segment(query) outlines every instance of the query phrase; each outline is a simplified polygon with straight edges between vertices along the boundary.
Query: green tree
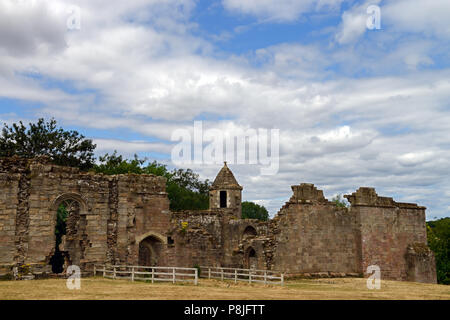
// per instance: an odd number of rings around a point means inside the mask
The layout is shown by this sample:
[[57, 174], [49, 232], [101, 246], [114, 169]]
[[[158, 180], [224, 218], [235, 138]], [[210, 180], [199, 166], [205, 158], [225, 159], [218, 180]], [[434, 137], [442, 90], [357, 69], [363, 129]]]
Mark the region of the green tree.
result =
[[348, 204], [344, 198], [340, 194], [334, 197], [333, 197], [331, 201], [334, 203], [335, 203], [336, 207], [344, 207], [342, 208], [348, 207]]
[[191, 169], [180, 169], [172, 171], [172, 181], [178, 185], [189, 190], [195, 191], [201, 193], [199, 194], [204, 194], [208, 195], [209, 193], [210, 183], [208, 179], [201, 181], [198, 174], [194, 173]]
[[62, 236], [66, 234], [66, 222], [68, 215], [66, 208], [62, 203], [58, 208], [57, 213], [57, 219], [55, 227], [56, 244], [56, 248], [58, 248], [62, 241]]
[[436, 261], [436, 267], [437, 277], [438, 283], [443, 284], [450, 284], [450, 218], [446, 217], [435, 221], [431, 221], [427, 222], [427, 239], [430, 249], [434, 252]]
[[201, 181], [198, 174], [194, 173], [191, 169], [175, 169], [169, 173], [167, 184], [167, 190], [172, 210], [204, 210], [209, 208], [209, 190], [210, 184], [209, 180]]
[[198, 174], [194, 173], [191, 169], [176, 169], [169, 171], [166, 166], [155, 161], [151, 162], [146, 165], [147, 159], [139, 159], [136, 154], [132, 160], [125, 159], [115, 151], [112, 155], [108, 154], [98, 159], [100, 163], [94, 166], [93, 170], [98, 173], [109, 174], [107, 175], [132, 173], [137, 174], [153, 174], [167, 178], [166, 189], [170, 203], [170, 208], [175, 211], [182, 210], [197, 210], [208, 209], [209, 205], [209, 190], [210, 184], [209, 180], [201, 181]]
[[103, 156], [99, 156], [99, 164], [94, 165], [93, 170], [97, 173], [102, 173], [107, 175], [124, 174], [129, 174], [131, 173], [136, 174], [140, 174], [144, 173], [143, 165], [147, 159], [139, 159], [136, 154], [133, 160], [124, 159], [122, 155], [118, 155], [116, 150], [114, 153], [110, 155], [108, 153]]
[[91, 140], [87, 139], [76, 131], [66, 131], [61, 128], [57, 128], [56, 120], [52, 119], [48, 122], [41, 118], [37, 123], [29, 123], [28, 129], [21, 121], [10, 126], [5, 123], [0, 136], [0, 157], [4, 157], [19, 156], [25, 158], [32, 158], [38, 156], [48, 156], [55, 164], [67, 166], [78, 167], [84, 171], [92, 167], [94, 163], [94, 151], [96, 146]]
[[246, 202], [242, 202], [242, 218], [245, 219], [257, 219], [262, 221], [266, 221], [269, 219], [269, 215], [267, 210], [265, 207], [252, 202], [244, 201]]
[[55, 229], [54, 231], [56, 240], [55, 244], [55, 248], [54, 255], [50, 258], [50, 263], [52, 266], [52, 271], [55, 273], [59, 273], [63, 272], [64, 267], [64, 253], [59, 250], [59, 246], [62, 242], [62, 238], [66, 233], [66, 224], [68, 213], [64, 204], [61, 204], [58, 208]]

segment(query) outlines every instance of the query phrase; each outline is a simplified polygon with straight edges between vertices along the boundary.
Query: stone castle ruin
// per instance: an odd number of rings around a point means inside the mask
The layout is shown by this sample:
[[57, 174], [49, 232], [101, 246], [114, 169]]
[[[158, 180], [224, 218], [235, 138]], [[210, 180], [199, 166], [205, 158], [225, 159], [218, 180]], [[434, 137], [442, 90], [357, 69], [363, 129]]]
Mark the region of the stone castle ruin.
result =
[[[106, 175], [80, 172], [78, 169], [53, 165], [42, 159], [2, 158], [0, 162], [0, 274], [10, 273], [15, 266], [30, 265], [35, 275], [51, 273], [58, 262], [62, 271], [70, 265], [79, 265], [83, 271], [92, 270], [94, 264], [107, 264], [184, 267], [203, 266], [245, 268], [282, 271], [289, 275], [309, 277], [317, 276], [326, 277], [363, 276], [370, 265], [380, 266], [382, 279], [437, 283], [434, 256], [427, 246], [425, 208], [415, 204], [395, 202], [392, 198], [379, 197], [373, 188], [359, 188], [355, 193], [345, 196], [351, 204], [350, 208], [338, 207], [324, 197], [323, 193], [313, 185], [303, 183], [292, 187], [293, 195], [273, 219], [266, 222], [241, 218], [241, 187], [226, 164], [220, 171], [210, 189], [210, 210], [170, 212], [165, 178], [152, 175]], [[67, 209], [66, 233], [56, 251], [55, 225], [57, 210], [62, 203]], [[60, 259], [55, 259], [59, 251]]]

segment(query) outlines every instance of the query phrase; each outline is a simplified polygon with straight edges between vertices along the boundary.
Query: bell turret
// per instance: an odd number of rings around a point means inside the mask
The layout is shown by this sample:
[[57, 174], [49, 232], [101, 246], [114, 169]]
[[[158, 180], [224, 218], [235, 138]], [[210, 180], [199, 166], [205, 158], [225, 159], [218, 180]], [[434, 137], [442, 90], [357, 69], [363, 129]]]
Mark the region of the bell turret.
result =
[[235, 213], [235, 217], [241, 218], [242, 210], [241, 202], [242, 196], [242, 190], [243, 188], [239, 185], [232, 172], [228, 167], [226, 162], [224, 162], [224, 166], [222, 168], [219, 172], [210, 188], [210, 209], [232, 209]]

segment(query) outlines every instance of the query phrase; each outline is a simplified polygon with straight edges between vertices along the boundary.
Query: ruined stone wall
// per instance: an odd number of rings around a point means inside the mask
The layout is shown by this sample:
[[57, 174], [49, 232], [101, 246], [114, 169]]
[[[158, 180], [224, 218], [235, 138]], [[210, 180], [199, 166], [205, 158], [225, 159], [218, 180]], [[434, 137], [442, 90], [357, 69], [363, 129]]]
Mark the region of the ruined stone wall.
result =
[[26, 165], [27, 161], [20, 159], [0, 159], [0, 256], [0, 270], [8, 269], [13, 263], [16, 260], [24, 263], [23, 255], [27, 252], [28, 248], [29, 203], [28, 199], [30, 190], [30, 183], [29, 170]]
[[[16, 219], [19, 202], [19, 188], [20, 174], [12, 174], [0, 173], [0, 253], [0, 265], [7, 265], [15, 261], [17, 252], [16, 243]], [[26, 234], [22, 235], [26, 237]]]
[[407, 276], [406, 280], [410, 281], [428, 283], [437, 283], [436, 266], [434, 253], [430, 250], [428, 246], [423, 243], [415, 243], [408, 246], [406, 256], [407, 272]]
[[31, 264], [45, 272], [50, 272], [49, 262], [55, 251], [55, 229], [57, 208], [64, 200], [77, 201], [80, 209], [67, 220], [67, 232], [64, 243], [70, 256], [70, 263], [78, 265], [84, 269], [95, 263], [137, 263], [138, 250], [135, 237], [144, 232], [149, 223], [147, 213], [168, 211], [168, 200], [165, 191], [165, 178], [148, 175], [130, 175], [108, 176], [90, 173], [81, 173], [78, 169], [51, 165], [43, 159], [27, 160], [16, 158], [0, 159], [0, 245], [0, 265]]
[[[250, 248], [254, 248], [257, 253], [258, 262], [257, 267], [262, 270], [267, 268], [264, 245], [267, 240], [267, 233], [268, 223], [250, 219], [236, 219], [234, 209], [213, 209], [211, 210], [175, 212], [171, 214], [171, 228], [167, 233], [168, 237], [172, 238], [173, 244], [167, 244], [168, 265], [183, 266], [192, 266], [196, 265], [203, 266], [245, 268], [245, 253]], [[250, 227], [255, 231], [255, 234], [246, 234], [246, 230]]]
[[100, 176], [85, 174], [80, 174], [78, 170], [74, 168], [59, 167], [46, 164], [34, 163], [30, 165], [31, 179], [31, 187], [29, 199], [30, 203], [30, 223], [28, 229], [28, 251], [25, 256], [25, 262], [30, 263], [48, 263], [54, 252], [56, 215], [59, 205], [66, 200], [72, 200], [78, 202], [80, 207], [79, 215], [73, 225], [67, 224], [67, 240], [73, 242], [73, 249], [70, 253], [70, 263], [83, 266], [89, 261], [99, 262], [105, 260], [107, 232], [106, 225], [109, 210], [108, 195], [108, 181]]
[[357, 273], [359, 269], [356, 216], [346, 208], [339, 208], [325, 199], [322, 192], [309, 183], [293, 187], [294, 194], [290, 200], [280, 211], [272, 222], [274, 254], [272, 261], [271, 270], [282, 270], [294, 274], [327, 272], [338, 273]]
[[132, 264], [137, 264], [138, 260], [139, 248], [137, 239], [144, 237], [148, 230], [154, 230], [158, 233], [167, 229], [169, 218], [169, 203], [165, 189], [165, 178], [149, 175], [138, 175], [130, 174], [111, 177], [111, 179], [117, 180], [117, 220], [113, 222], [114, 227], [112, 235], [116, 237], [116, 244], [111, 246], [110, 250], [115, 251], [114, 259], [110, 262]]
[[429, 249], [418, 251], [410, 248], [427, 248], [425, 216], [425, 208], [412, 204], [395, 202], [392, 198], [379, 197], [373, 188], [361, 188], [351, 195], [345, 196], [351, 204], [351, 208], [338, 208], [323, 197], [323, 193], [310, 184], [293, 185], [293, 196], [270, 223], [269, 234], [271, 239], [269, 243], [274, 254], [269, 265], [272, 270], [284, 270], [293, 274], [337, 274], [364, 275], [369, 265], [376, 265], [380, 267], [382, 279], [405, 280], [436, 283], [435, 265], [433, 253]]
[[[212, 209], [210, 210], [174, 212], [170, 214], [170, 224], [166, 232], [160, 231], [169, 240], [161, 245], [164, 247], [158, 260], [158, 265], [190, 267], [197, 265], [202, 266], [207, 266], [245, 268], [245, 251], [252, 246], [258, 253], [258, 267], [263, 269], [267, 266], [262, 243], [267, 240], [266, 236], [268, 223], [248, 219], [244, 220], [235, 218], [235, 209]], [[245, 236], [245, 229], [250, 226], [256, 230], [257, 235]]]
[[[383, 197], [379, 197], [373, 188], [361, 188], [351, 195], [345, 196], [352, 204], [351, 211], [356, 214], [360, 226], [361, 262], [361, 272], [365, 272], [368, 266], [373, 265], [379, 266], [381, 271], [382, 279], [407, 280], [409, 276], [415, 278], [415, 275], [408, 276], [407, 249], [409, 245], [420, 244], [426, 247], [427, 243], [425, 216], [425, 207], [417, 206], [416, 204], [400, 203], [395, 202], [392, 198]], [[434, 257], [429, 257], [428, 265], [434, 265]], [[418, 281], [422, 276], [417, 276]]]
[[266, 260], [265, 244], [267, 241], [268, 227], [268, 223], [252, 219], [227, 219], [224, 224], [224, 234], [226, 241], [224, 241], [224, 251], [223, 266], [239, 268], [248, 268], [248, 263], [246, 255], [250, 249], [256, 250], [257, 268], [260, 269], [269, 269]]
[[[44, 159], [27, 160], [16, 158], [0, 159], [0, 274], [16, 265], [29, 264], [44, 272], [50, 272], [49, 262], [55, 251], [55, 225], [58, 205], [68, 202], [75, 203], [67, 220], [67, 233], [61, 246], [69, 255], [71, 264], [79, 265], [83, 270], [90, 270], [94, 263], [139, 265], [143, 261], [148, 265], [191, 267], [195, 265], [266, 269], [286, 272], [290, 274], [316, 274], [328, 276], [359, 275], [364, 273], [369, 265], [379, 265], [383, 279], [405, 280], [436, 283], [436, 273], [433, 253], [428, 249], [426, 241], [425, 208], [414, 204], [398, 203], [389, 198], [379, 197], [372, 188], [362, 188], [346, 197], [353, 206], [349, 208], [339, 208], [324, 198], [323, 193], [310, 184], [292, 186], [293, 196], [281, 209], [275, 218], [266, 222], [238, 218], [238, 203], [231, 203], [229, 208], [215, 208], [199, 211], [170, 212], [165, 179], [151, 175], [123, 175], [109, 176], [91, 173], [83, 173], [76, 169], [51, 165]], [[240, 188], [229, 201], [240, 200]]]
[[[156, 265], [165, 266], [171, 265], [167, 254], [168, 236], [168, 231], [171, 227], [171, 214], [169, 208], [169, 201], [166, 193], [162, 191], [165, 187], [165, 182], [162, 184], [158, 184], [161, 190], [155, 194], [147, 194], [143, 195], [135, 210], [136, 212], [134, 222], [135, 234], [134, 241], [132, 245], [132, 249], [135, 255], [133, 255], [133, 259], [129, 260], [129, 264], [138, 265], [140, 264], [139, 257], [139, 246], [140, 242], [150, 238], [158, 243], [158, 248], [154, 248], [159, 252], [158, 257], [154, 257]], [[130, 228], [133, 226], [133, 220], [129, 219]], [[150, 186], [155, 183], [148, 181]], [[130, 234], [130, 239], [133, 240]]]
[[220, 210], [206, 210], [204, 211], [190, 211], [176, 212], [172, 213], [171, 228], [168, 233], [173, 240], [173, 244], [168, 246], [169, 265], [191, 267], [196, 265], [203, 266], [220, 266], [222, 262], [224, 253], [223, 250], [223, 244], [226, 240], [223, 234], [223, 227], [227, 214]]

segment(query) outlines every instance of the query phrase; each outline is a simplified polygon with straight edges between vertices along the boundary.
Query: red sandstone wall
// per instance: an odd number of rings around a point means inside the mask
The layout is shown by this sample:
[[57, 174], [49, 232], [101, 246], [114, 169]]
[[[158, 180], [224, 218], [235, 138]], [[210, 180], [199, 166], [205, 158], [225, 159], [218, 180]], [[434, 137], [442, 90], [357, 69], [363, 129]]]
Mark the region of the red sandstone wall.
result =
[[[408, 245], [418, 245], [427, 248], [426, 224], [425, 219], [425, 208], [412, 204], [395, 202], [392, 198], [379, 197], [373, 188], [361, 188], [351, 195], [345, 196], [352, 204], [351, 211], [357, 215], [360, 228], [361, 242], [361, 272], [365, 272], [370, 265], [376, 265], [380, 267], [382, 279], [401, 280], [416, 279], [416, 281], [430, 282], [430, 279], [435, 279], [435, 262], [432, 254], [426, 255], [425, 260], [420, 268], [422, 274], [411, 274], [411, 270], [416, 270], [415, 266], [408, 265], [407, 260]], [[425, 266], [428, 265], [428, 272], [423, 272]], [[409, 261], [420, 261], [414, 258]]]
[[279, 213], [276, 219], [276, 227], [279, 231], [276, 237], [272, 270], [283, 270], [289, 273], [316, 273], [320, 272], [353, 273], [358, 272], [359, 259], [358, 259], [356, 223], [355, 215], [344, 208], [337, 208], [332, 204], [307, 204], [291, 203]]
[[407, 245], [415, 243], [426, 243], [425, 209], [412, 209], [392, 207], [379, 208], [381, 207], [358, 206], [352, 208], [352, 211], [357, 212], [361, 226], [362, 265], [361, 268], [364, 273], [369, 265], [378, 265], [381, 270], [382, 279], [407, 280], [407, 267], [405, 257], [407, 250]]

